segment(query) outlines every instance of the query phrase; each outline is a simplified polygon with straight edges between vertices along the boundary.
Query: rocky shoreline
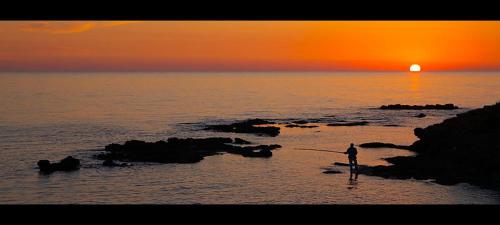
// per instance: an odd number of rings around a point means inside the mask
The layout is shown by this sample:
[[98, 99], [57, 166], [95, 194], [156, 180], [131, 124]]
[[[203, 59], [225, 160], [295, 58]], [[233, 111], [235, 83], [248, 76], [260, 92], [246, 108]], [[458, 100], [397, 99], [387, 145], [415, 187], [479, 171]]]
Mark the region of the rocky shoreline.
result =
[[[400, 156], [384, 159], [393, 165], [385, 166], [360, 166], [360, 173], [367, 175], [399, 179], [432, 179], [440, 184], [451, 185], [459, 183], [468, 183], [484, 187], [496, 189], [500, 187], [500, 141], [497, 140], [500, 135], [500, 103], [459, 114], [455, 117], [447, 119], [441, 123], [422, 128], [414, 128], [414, 134], [420, 139], [409, 146], [397, 145], [389, 143], [373, 142], [358, 145], [363, 148], [393, 148], [409, 150], [415, 152], [417, 156]], [[266, 145], [256, 145], [240, 138], [224, 138], [220, 137], [206, 138], [187, 138], [183, 139], [173, 137], [165, 141], [149, 142], [137, 140], [131, 140], [121, 144], [112, 144], [105, 146], [104, 152], [93, 156], [102, 161], [104, 166], [129, 166], [128, 162], [188, 163], [196, 163], [208, 156], [223, 153], [237, 154], [246, 157], [256, 157], [267, 158], [272, 156], [272, 150], [280, 148], [278, 144]], [[274, 137], [280, 134], [280, 127], [270, 126], [277, 123], [270, 120], [258, 119], [249, 119], [244, 121], [223, 125], [207, 125], [204, 129], [218, 132], [247, 133]], [[70, 156], [57, 163], [51, 163], [47, 160], [40, 160], [38, 164], [40, 171], [48, 173], [56, 171], [67, 171], [78, 170], [81, 161]], [[288, 128], [314, 128], [318, 125], [307, 125], [311, 122], [320, 122], [319, 119], [303, 120], [290, 120], [284, 124]], [[363, 126], [368, 125], [368, 121], [330, 121], [326, 126]], [[459, 108], [452, 104], [422, 107], [426, 108], [443, 109]], [[397, 105], [387, 106], [393, 109], [407, 109], [407, 105]], [[338, 173], [332, 170], [325, 173]], [[346, 166], [339, 163], [336, 166]], [[415, 109], [421, 107], [409, 107]]]
[[394, 165], [388, 166], [377, 166], [364, 169], [363, 174], [388, 178], [405, 179], [413, 178], [418, 179], [433, 179], [436, 183], [450, 185], [461, 183], [467, 183], [487, 188], [500, 189], [500, 143], [499, 139], [500, 135], [500, 103], [466, 112], [445, 120], [441, 123], [432, 125], [425, 128], [414, 128], [414, 133], [419, 139], [410, 146], [410, 150], [416, 152], [417, 156], [400, 156], [385, 159]]

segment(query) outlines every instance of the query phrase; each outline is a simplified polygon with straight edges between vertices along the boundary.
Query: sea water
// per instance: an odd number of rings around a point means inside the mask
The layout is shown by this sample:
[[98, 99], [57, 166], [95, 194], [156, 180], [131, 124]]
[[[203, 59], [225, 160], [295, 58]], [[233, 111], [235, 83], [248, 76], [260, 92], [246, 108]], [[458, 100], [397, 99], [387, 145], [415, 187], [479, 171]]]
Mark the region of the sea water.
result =
[[[428, 126], [465, 111], [495, 103], [500, 99], [500, 73], [491, 72], [431, 73], [350, 72], [346, 73], [318, 72], [271, 72], [177, 73], [156, 72], [106, 73], [0, 73], [0, 203], [106, 203], [137, 204], [143, 203], [164, 204], [222, 204], [227, 203], [250, 204], [307, 204], [311, 203], [326, 204], [477, 204], [500, 203], [500, 195], [496, 192], [466, 184], [447, 186], [434, 183], [430, 180], [396, 180], [360, 175], [356, 182], [350, 182], [348, 168], [334, 166], [333, 162], [348, 162], [345, 155], [325, 152], [301, 151], [296, 148], [312, 148], [344, 151], [351, 142], [357, 144], [376, 141], [407, 145], [417, 140], [413, 133], [414, 128]], [[238, 137], [260, 144], [279, 144], [284, 147], [273, 151], [272, 158], [246, 158], [239, 155], [226, 154], [210, 156], [195, 164], [171, 164], [137, 163], [130, 167], [108, 168], [92, 157], [107, 144], [124, 142], [133, 139], [149, 141], [165, 140], [170, 137]], [[212, 132], [201, 129], [208, 124], [223, 124], [251, 118], [259, 118], [280, 120], [295, 119], [328, 118], [351, 121], [369, 121], [368, 126], [331, 127], [319, 122], [317, 128], [287, 128], [280, 124], [281, 132], [277, 137]], [[69, 155], [81, 159], [81, 169], [73, 172], [55, 172], [49, 175], [39, 174], [36, 163], [40, 159], [59, 160]], [[389, 165], [383, 158], [401, 155], [413, 155], [409, 151], [393, 149], [368, 149], [358, 148], [360, 165]], [[462, 108], [458, 110], [391, 111], [374, 109], [382, 105], [397, 104], [438, 104], [453, 103]], [[325, 174], [321, 172], [333, 168], [340, 170], [342, 174]], [[420, 111], [428, 115], [423, 118], [415, 118]]]

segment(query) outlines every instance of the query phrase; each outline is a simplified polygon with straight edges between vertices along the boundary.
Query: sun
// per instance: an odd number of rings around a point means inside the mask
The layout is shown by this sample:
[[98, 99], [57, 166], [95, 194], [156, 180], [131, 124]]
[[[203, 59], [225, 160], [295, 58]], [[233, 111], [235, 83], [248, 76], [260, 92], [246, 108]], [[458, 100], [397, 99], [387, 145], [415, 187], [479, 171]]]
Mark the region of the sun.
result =
[[413, 72], [420, 72], [421, 70], [421, 69], [420, 65], [416, 64], [412, 64], [410, 67], [410, 71]]

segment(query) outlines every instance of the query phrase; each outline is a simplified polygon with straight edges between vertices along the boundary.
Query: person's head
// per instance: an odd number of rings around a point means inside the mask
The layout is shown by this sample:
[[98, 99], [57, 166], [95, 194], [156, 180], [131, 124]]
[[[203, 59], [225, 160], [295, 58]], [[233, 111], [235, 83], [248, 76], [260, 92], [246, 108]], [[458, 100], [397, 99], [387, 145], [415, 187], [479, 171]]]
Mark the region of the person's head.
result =
[[350, 147], [353, 147], [355, 145], [352, 143], [351, 142]]

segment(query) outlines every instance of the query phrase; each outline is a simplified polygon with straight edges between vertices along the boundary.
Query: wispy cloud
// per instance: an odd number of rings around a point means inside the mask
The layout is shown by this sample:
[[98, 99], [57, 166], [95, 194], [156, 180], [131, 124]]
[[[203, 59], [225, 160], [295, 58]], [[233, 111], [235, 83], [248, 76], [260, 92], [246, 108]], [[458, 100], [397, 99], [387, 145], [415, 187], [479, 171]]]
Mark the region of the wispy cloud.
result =
[[124, 25], [133, 23], [137, 23], [137, 21], [122, 21], [100, 22], [52, 22], [41, 21], [37, 22], [32, 22], [22, 25], [21, 28], [22, 30], [30, 32], [45, 32], [57, 34], [79, 33], [91, 30], [91, 29], [98, 28], [110, 27]]

